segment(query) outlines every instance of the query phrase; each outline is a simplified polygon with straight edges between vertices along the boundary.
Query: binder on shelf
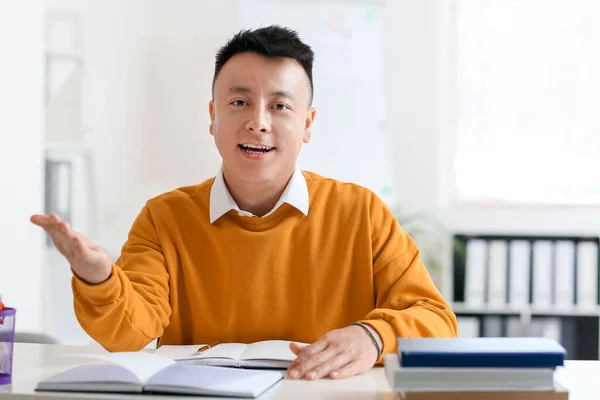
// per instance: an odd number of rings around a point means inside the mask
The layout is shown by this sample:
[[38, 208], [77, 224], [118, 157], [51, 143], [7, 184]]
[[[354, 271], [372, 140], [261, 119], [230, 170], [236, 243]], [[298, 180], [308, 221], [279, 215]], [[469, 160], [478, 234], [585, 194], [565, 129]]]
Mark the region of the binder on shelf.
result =
[[554, 318], [538, 318], [540, 317], [531, 319], [531, 336], [536, 337], [541, 337], [551, 339], [557, 342], [561, 343], [561, 334], [562, 326], [561, 319], [553, 317]]
[[584, 311], [600, 311], [600, 238], [576, 236], [486, 235], [456, 235], [458, 240], [463, 241], [466, 252], [463, 258], [455, 252], [453, 273], [454, 287], [453, 300], [464, 304], [469, 312], [476, 310], [488, 310], [492, 313], [503, 312], [504, 309], [518, 311], [527, 306], [531, 306], [533, 311], [546, 312], [550, 311], [563, 312], [567, 315]]
[[505, 320], [505, 317], [496, 315], [488, 315], [483, 318], [483, 322], [482, 329], [483, 337], [503, 337], [504, 333], [503, 324]]
[[509, 282], [508, 286], [509, 290], [508, 297], [510, 306], [514, 308], [519, 309], [529, 304], [530, 273], [531, 267], [531, 246], [529, 241], [525, 240], [514, 240], [510, 242], [509, 249]]
[[570, 310], [573, 308], [575, 297], [575, 241], [561, 240], [555, 243], [555, 272], [554, 276], [555, 284], [554, 303], [557, 308], [563, 310]]
[[507, 245], [506, 241], [494, 240], [489, 242], [489, 259], [487, 303], [491, 306], [498, 307], [506, 306], [506, 299], [507, 295], [506, 291], [507, 281]]
[[472, 239], [467, 242], [466, 251], [465, 274], [465, 294], [464, 296], [466, 305], [479, 307], [485, 302], [486, 276], [487, 254], [487, 244], [485, 240]]
[[[64, 160], [46, 159], [45, 166], [45, 208], [44, 212], [47, 214], [57, 213], [65, 221], [71, 224], [73, 223], [72, 218], [73, 169], [72, 162]], [[52, 245], [52, 241], [49, 235], [46, 235], [46, 242], [48, 246]]]
[[552, 304], [553, 282], [553, 246], [551, 241], [547, 240], [538, 240], [533, 243], [533, 271], [532, 294], [532, 306], [538, 308], [550, 308]]
[[526, 330], [521, 321], [520, 316], [509, 316], [506, 320], [506, 332], [505, 337], [524, 337], [528, 336]]
[[470, 317], [457, 317], [458, 327], [458, 337], [463, 338], [472, 338], [480, 336], [480, 321], [478, 317], [468, 316]]
[[46, 203], [46, 213], [58, 213], [66, 222], [71, 222], [71, 206], [72, 184], [72, 163], [68, 161], [46, 160], [46, 185], [45, 189]]
[[576, 267], [577, 275], [577, 299], [576, 303], [578, 308], [589, 309], [595, 309], [598, 304], [598, 243], [593, 241], [580, 241], [577, 247], [577, 263]]

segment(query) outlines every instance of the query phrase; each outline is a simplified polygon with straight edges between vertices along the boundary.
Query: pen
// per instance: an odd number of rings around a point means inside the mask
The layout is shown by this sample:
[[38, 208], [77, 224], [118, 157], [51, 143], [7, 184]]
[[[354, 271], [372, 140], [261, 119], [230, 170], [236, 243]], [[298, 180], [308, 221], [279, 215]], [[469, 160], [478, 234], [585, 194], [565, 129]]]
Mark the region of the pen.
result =
[[217, 341], [200, 347], [196, 352], [196, 353], [200, 353], [205, 351], [221, 343]]

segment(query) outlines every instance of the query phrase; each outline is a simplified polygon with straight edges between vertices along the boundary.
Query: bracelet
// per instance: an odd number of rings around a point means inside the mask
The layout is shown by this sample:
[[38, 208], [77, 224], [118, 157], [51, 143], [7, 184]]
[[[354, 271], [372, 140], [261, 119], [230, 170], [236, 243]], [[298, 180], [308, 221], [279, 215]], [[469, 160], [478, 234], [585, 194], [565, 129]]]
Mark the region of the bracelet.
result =
[[350, 325], [354, 325], [359, 326], [365, 330], [371, 339], [373, 343], [377, 350], [377, 360], [381, 359], [382, 351], [375, 337], [371, 331], [368, 326], [361, 322], [354, 322]]

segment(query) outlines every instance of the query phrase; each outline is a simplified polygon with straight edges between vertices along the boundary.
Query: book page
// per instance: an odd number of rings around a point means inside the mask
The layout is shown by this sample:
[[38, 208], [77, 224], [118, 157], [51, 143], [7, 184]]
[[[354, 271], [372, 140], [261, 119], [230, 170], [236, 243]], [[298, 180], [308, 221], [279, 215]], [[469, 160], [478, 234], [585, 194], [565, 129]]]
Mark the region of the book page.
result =
[[211, 395], [231, 397], [245, 397], [256, 398], [284, 377], [282, 373], [273, 371], [259, 371], [231, 368], [220, 368], [204, 366], [198, 366], [176, 365], [165, 370], [150, 379], [145, 388], [146, 391], [151, 392], [193, 395]]
[[145, 382], [151, 377], [161, 370], [177, 363], [166, 357], [152, 353], [142, 352], [114, 352], [112, 353], [86, 354], [72, 355], [68, 357], [74, 357], [87, 358], [106, 361], [117, 365], [129, 371], [137, 377], [141, 383]]
[[155, 353], [177, 361], [212, 358], [220, 358], [238, 360], [241, 355], [249, 345], [241, 343], [223, 343], [198, 354], [197, 350], [203, 346], [202, 344], [196, 345], [164, 345], [158, 348]]
[[[274, 360], [293, 361], [297, 356], [290, 350], [289, 346], [291, 342], [282, 340], [271, 340], [269, 341], [263, 341], [250, 344], [240, 357], [241, 360]], [[303, 343], [297, 343], [301, 345], [307, 345]]]
[[204, 345], [202, 343], [197, 345], [163, 345], [154, 351], [154, 354], [158, 354], [169, 358], [173, 360], [186, 360], [192, 358], [192, 356], [197, 355], [196, 351]]
[[109, 383], [113, 385], [118, 384], [136, 384], [141, 388], [143, 384], [138, 377], [128, 370], [116, 365], [108, 364], [100, 364], [96, 365], [82, 365], [45, 379], [41, 382], [46, 386], [60, 384], [76, 384], [85, 383], [89, 384], [98, 383]]
[[240, 343], [223, 343], [218, 345], [203, 352], [199, 355], [191, 357], [192, 358], [200, 359], [211, 358], [224, 358], [236, 360], [239, 360], [242, 354], [247, 349], [248, 345]]

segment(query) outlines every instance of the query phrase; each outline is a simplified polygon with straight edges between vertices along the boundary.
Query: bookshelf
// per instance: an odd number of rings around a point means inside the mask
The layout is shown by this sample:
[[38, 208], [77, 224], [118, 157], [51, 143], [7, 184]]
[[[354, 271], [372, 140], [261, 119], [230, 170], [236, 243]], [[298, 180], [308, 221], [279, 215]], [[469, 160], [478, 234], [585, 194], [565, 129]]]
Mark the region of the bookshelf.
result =
[[[509, 235], [485, 234], [480, 235], [456, 234], [452, 266], [452, 287], [451, 294], [453, 310], [459, 319], [459, 336], [462, 321], [469, 329], [469, 336], [550, 336], [559, 341], [565, 348], [570, 359], [585, 360], [600, 360], [600, 249], [600, 238], [589, 236]], [[495, 242], [506, 243], [506, 254], [500, 263], [506, 288], [500, 301], [491, 302], [489, 293], [492, 278], [498, 276], [498, 272], [492, 272], [489, 268], [499, 268], [491, 259], [491, 250], [486, 252], [480, 263], [474, 263], [469, 257], [468, 242], [474, 240], [488, 244]], [[526, 291], [525, 302], [517, 305], [511, 302], [511, 280], [510, 254], [511, 248], [510, 244], [517, 241], [530, 243], [526, 261], [522, 266], [528, 270], [523, 272], [524, 276], [529, 276], [529, 282], [524, 286]], [[549, 301], [539, 305], [535, 292], [539, 286], [536, 280], [541, 276], [536, 270], [534, 243], [540, 241], [552, 244], [547, 270], [552, 276], [550, 280], [546, 278], [550, 286]], [[566, 264], [558, 261], [557, 250], [557, 243], [572, 243], [573, 252], [571, 272], [572, 284], [559, 281]], [[469, 268], [484, 268], [477, 276], [483, 276], [483, 280], [480, 284], [486, 294], [478, 300], [473, 298], [469, 288]], [[588, 279], [583, 277], [582, 273], [590, 274], [591, 268], [581, 269], [584, 257], [580, 243], [595, 245], [595, 258], [591, 258], [593, 273]], [[588, 288], [594, 288], [593, 302], [583, 302], [581, 279], [588, 282]], [[566, 300], [562, 292], [557, 294], [557, 286], [571, 288]]]

